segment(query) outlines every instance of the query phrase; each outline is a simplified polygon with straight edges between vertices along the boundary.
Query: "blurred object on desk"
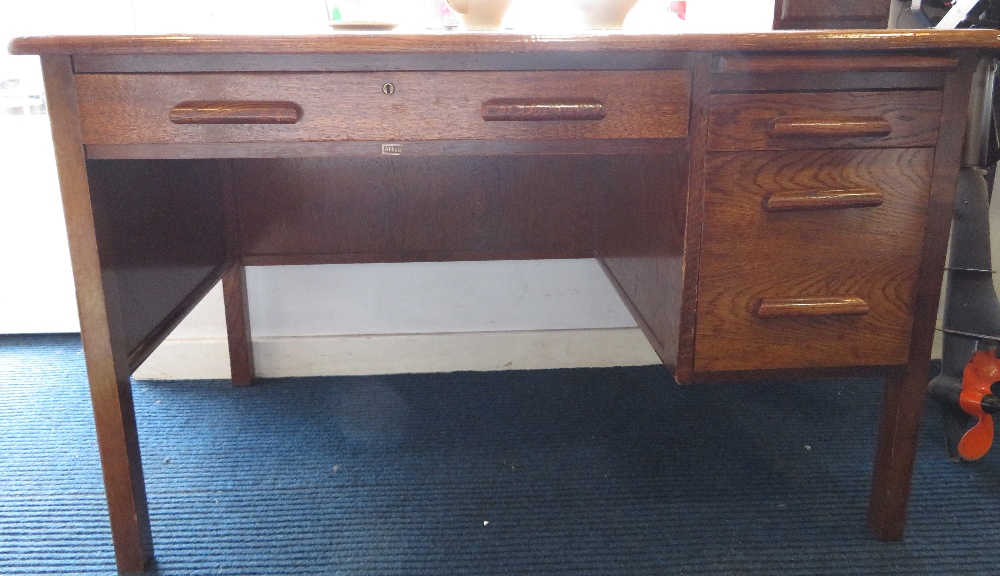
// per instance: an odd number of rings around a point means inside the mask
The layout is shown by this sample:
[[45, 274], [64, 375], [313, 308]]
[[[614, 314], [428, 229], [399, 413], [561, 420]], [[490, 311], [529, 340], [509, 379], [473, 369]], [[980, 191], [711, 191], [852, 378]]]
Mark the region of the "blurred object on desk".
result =
[[398, 23], [394, 9], [392, 10], [394, 3], [381, 0], [325, 0], [326, 13], [332, 27], [339, 26], [349, 30], [352, 25], [359, 26], [353, 29], [384, 30], [394, 28]]
[[628, 14], [636, 4], [638, 0], [575, 0], [576, 8], [582, 12], [584, 23], [588, 29], [621, 29]]
[[773, 27], [776, 30], [791, 29], [884, 29], [888, 26], [890, 7], [890, 0], [775, 0]]

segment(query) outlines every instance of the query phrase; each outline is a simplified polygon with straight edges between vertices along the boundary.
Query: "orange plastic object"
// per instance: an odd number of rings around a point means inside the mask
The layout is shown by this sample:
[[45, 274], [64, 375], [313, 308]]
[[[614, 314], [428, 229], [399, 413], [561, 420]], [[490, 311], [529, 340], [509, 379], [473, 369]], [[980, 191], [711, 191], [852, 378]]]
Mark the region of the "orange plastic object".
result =
[[978, 419], [977, 423], [963, 436], [958, 446], [960, 456], [966, 460], [977, 460], [983, 457], [991, 447], [994, 435], [994, 426], [992, 416], [983, 411], [981, 403], [983, 397], [991, 392], [990, 386], [1000, 379], [1000, 361], [992, 351], [981, 351], [976, 352], [964, 369], [960, 397], [960, 406], [964, 411]]

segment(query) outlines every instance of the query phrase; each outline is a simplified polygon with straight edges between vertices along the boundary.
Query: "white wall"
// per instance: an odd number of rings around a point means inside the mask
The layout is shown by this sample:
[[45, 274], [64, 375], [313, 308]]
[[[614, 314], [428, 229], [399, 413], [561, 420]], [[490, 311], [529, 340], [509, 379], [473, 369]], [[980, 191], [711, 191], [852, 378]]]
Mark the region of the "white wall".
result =
[[[255, 267], [247, 268], [250, 314], [259, 376], [287, 376], [600, 366], [653, 364], [658, 360], [594, 260], [567, 260]], [[139, 379], [228, 377], [229, 371], [221, 291], [216, 287], [135, 374]]]
[[[79, 330], [72, 277], [47, 115], [16, 116], [0, 114], [0, 271], [0, 333], [74, 332]], [[0, 97], [0, 107], [13, 104]]]
[[20, 35], [71, 33], [78, 31], [89, 33], [130, 32], [134, 26], [130, 0], [101, 0], [95, 3], [53, 0], [45, 3], [4, 1], [0, 6], [0, 43], [5, 47], [0, 53], [0, 82], [14, 78], [22, 81], [16, 90], [0, 90], [0, 333], [74, 332], [79, 330], [67, 244], [47, 116], [43, 114], [16, 115], [2, 113], [17, 99], [3, 96], [8, 91], [23, 95], [42, 94], [41, 77], [37, 56], [8, 56], [5, 48], [10, 38]]

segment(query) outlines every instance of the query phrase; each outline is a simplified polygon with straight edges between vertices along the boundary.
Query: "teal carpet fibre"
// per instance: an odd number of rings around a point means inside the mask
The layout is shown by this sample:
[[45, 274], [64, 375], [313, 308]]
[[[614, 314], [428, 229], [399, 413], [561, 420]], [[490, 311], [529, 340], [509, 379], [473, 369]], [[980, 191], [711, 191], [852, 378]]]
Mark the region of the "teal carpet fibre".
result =
[[[235, 389], [223, 381], [135, 382], [133, 386], [157, 560], [151, 573], [167, 576], [284, 574], [403, 575], [502, 574], [645, 575], [845, 575], [1000, 574], [1000, 459], [995, 451], [974, 465], [948, 462], [935, 406], [925, 415], [905, 543], [874, 542], [864, 527], [881, 384], [873, 379], [679, 387], [662, 367], [619, 368], [264, 380], [249, 389]], [[0, 574], [114, 574], [114, 562], [82, 354], [78, 336], [0, 336]]]

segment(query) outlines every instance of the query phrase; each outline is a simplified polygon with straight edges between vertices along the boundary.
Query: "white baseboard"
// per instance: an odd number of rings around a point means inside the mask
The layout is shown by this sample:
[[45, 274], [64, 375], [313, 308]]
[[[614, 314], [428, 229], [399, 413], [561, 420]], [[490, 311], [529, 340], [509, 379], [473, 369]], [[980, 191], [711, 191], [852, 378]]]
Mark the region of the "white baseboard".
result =
[[[274, 377], [411, 373], [652, 365], [660, 361], [638, 328], [594, 329], [347, 336], [268, 337], [253, 340], [257, 376]], [[169, 339], [158, 348], [133, 375], [140, 380], [227, 379], [230, 375], [227, 340], [214, 338]]]

